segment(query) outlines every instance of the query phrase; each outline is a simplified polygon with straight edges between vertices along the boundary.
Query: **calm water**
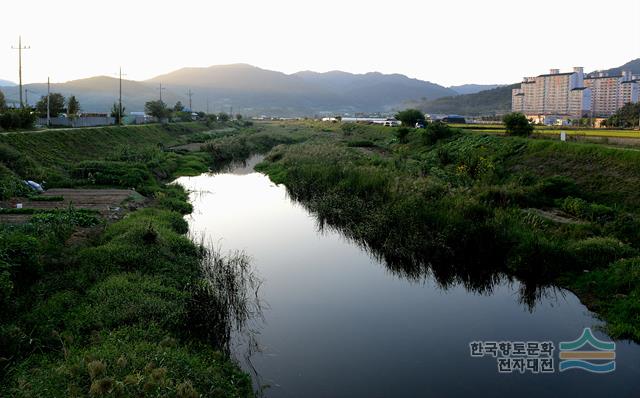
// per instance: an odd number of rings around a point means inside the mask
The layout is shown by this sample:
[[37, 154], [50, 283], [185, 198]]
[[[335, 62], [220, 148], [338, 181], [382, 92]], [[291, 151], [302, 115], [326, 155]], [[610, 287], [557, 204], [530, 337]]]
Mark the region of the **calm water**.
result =
[[[189, 218], [191, 231], [214, 240], [224, 251], [243, 250], [251, 256], [253, 265], [264, 282], [259, 293], [268, 306], [263, 312], [264, 322], [257, 322], [261, 352], [253, 354], [248, 362], [242, 357], [247, 347], [240, 343], [236, 348], [238, 359], [246, 371], [256, 371], [267, 397], [395, 397], [530, 396], [611, 397], [640, 396], [640, 346], [626, 341], [617, 341], [615, 373], [601, 375], [575, 370], [557, 373], [557, 351], [555, 355], [556, 374], [498, 374], [495, 358], [470, 358], [468, 344], [472, 341], [551, 341], [555, 343], [577, 339], [585, 327], [597, 328], [601, 323], [568, 291], [552, 290], [531, 309], [519, 301], [519, 282], [499, 282], [490, 294], [477, 294], [459, 285], [443, 289], [429, 277], [413, 282], [391, 272], [379, 261], [335, 230], [320, 231], [313, 215], [289, 199], [283, 186], [276, 186], [266, 176], [252, 171], [259, 158], [252, 158], [246, 166], [238, 166], [225, 173], [178, 179], [190, 191], [195, 211]], [[595, 330], [597, 338], [608, 340], [607, 335]]]

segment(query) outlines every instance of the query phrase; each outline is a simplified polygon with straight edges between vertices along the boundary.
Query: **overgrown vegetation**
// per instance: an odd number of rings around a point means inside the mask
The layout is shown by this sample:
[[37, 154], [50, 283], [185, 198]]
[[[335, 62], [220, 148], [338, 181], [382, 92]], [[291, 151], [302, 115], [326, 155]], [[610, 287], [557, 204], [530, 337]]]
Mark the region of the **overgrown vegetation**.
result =
[[[26, 224], [0, 226], [0, 395], [22, 397], [59, 396], [88, 396], [247, 397], [253, 395], [251, 380], [230, 361], [228, 354], [229, 327], [242, 312], [242, 291], [231, 290], [221, 293], [209, 267], [215, 265], [228, 279], [235, 277], [237, 288], [249, 277], [247, 259], [240, 254], [223, 257], [187, 238], [188, 226], [182, 215], [191, 211], [187, 193], [178, 185], [165, 185], [175, 175], [202, 173], [214, 160], [206, 153], [182, 154], [164, 150], [168, 146], [187, 142], [190, 136], [207, 130], [207, 126], [190, 124], [133, 128], [113, 128], [6, 135], [0, 138], [0, 177], [11, 184], [3, 185], [3, 198], [31, 195], [21, 179], [46, 180], [49, 186], [69, 186], [132, 187], [152, 200], [149, 207], [129, 213], [119, 221], [107, 225], [94, 213], [72, 208], [57, 210], [11, 209], [32, 215]], [[193, 321], [206, 318], [209, 335], [202, 335], [202, 324]], [[196, 289], [195, 286], [214, 286], [209, 289]]]
[[500, 276], [520, 278], [524, 285], [522, 301], [533, 304], [546, 285], [557, 284], [572, 289], [609, 322], [612, 337], [640, 339], [640, 318], [632, 312], [638, 307], [637, 289], [632, 284], [623, 288], [625, 280], [620, 273], [635, 266], [640, 255], [640, 200], [636, 188], [640, 180], [640, 153], [589, 144], [578, 144], [464, 133], [441, 124], [428, 124], [425, 130], [411, 130], [401, 139], [394, 139], [389, 129], [360, 125], [346, 136], [338, 130], [295, 145], [275, 147], [258, 168], [268, 174], [274, 182], [285, 184], [291, 196], [300, 201], [318, 216], [321, 225], [328, 224], [341, 229], [348, 236], [383, 257], [391, 270], [411, 278], [419, 278], [431, 273], [442, 284], [461, 283], [474, 290], [489, 291]]

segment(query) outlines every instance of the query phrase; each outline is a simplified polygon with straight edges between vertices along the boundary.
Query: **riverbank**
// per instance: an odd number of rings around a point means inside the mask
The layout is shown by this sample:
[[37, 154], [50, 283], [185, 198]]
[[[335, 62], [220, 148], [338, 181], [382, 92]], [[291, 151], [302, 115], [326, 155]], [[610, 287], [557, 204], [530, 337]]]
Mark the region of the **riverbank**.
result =
[[622, 151], [597, 145], [482, 135], [444, 128], [437, 131], [411, 130], [405, 142], [376, 127], [306, 124], [298, 128], [319, 132], [314, 138], [300, 144], [275, 148], [257, 169], [269, 175], [274, 182], [285, 184], [290, 195], [316, 214], [323, 223], [339, 228], [349, 237], [378, 254], [394, 272], [417, 278], [432, 275], [444, 286], [461, 283], [479, 291], [486, 291], [498, 274], [519, 278], [525, 287], [522, 300], [533, 304], [546, 286], [557, 285], [574, 290], [584, 302], [607, 321], [607, 332], [613, 337], [640, 340], [640, 284], [637, 277], [640, 267], [640, 233], [638, 185], [640, 181], [640, 155], [635, 151]]
[[26, 223], [0, 226], [0, 361], [1, 395], [21, 397], [42, 396], [94, 396], [98, 395], [195, 397], [200, 396], [248, 397], [253, 395], [250, 378], [234, 365], [226, 353], [228, 336], [214, 332], [227, 330], [230, 319], [222, 306], [226, 292], [218, 292], [207, 271], [212, 262], [223, 265], [245, 260], [241, 258], [223, 258], [208, 248], [200, 247], [187, 237], [188, 227], [182, 216], [192, 211], [187, 194], [180, 186], [166, 184], [178, 175], [195, 175], [207, 171], [214, 159], [208, 153], [184, 153], [165, 149], [172, 146], [204, 141], [214, 136], [211, 126], [189, 123], [163, 126], [157, 125], [125, 128], [84, 129], [3, 135], [0, 139], [2, 199], [31, 196], [21, 182], [22, 178], [45, 182], [47, 187], [83, 189], [118, 188], [136, 192], [119, 205], [125, 210], [115, 220], [105, 221], [98, 212], [77, 208], [56, 197], [65, 206], [35, 212], [25, 208], [19, 212], [31, 215]]

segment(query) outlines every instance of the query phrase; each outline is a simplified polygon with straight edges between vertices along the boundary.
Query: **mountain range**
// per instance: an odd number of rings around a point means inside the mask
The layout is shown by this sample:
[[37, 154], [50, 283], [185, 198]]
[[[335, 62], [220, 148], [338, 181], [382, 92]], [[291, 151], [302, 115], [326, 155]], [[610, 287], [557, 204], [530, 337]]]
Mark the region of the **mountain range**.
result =
[[[290, 74], [267, 70], [245, 64], [234, 64], [197, 68], [184, 68], [144, 81], [123, 80], [123, 103], [127, 111], [142, 111], [146, 101], [160, 98], [160, 84], [162, 84], [162, 100], [171, 106], [180, 100], [187, 107], [191, 90], [193, 109], [214, 112], [231, 111], [254, 115], [287, 115], [294, 116], [341, 112], [367, 112], [390, 111], [402, 106], [403, 101], [413, 98], [435, 99], [446, 96], [457, 95], [456, 91], [431, 82], [414, 79], [398, 74], [384, 74], [375, 72], [363, 74], [355, 74], [337, 71], [321, 73], [307, 71]], [[104, 76], [51, 84], [51, 92], [61, 92], [64, 96], [76, 95], [84, 112], [107, 112], [118, 98], [118, 79]], [[46, 94], [46, 83], [26, 84], [30, 104], [35, 103], [36, 98]], [[17, 101], [18, 87], [2, 87], [8, 102]]]
[[[414, 105], [430, 113], [486, 114], [506, 112], [510, 109], [511, 89], [518, 85], [485, 85], [469, 84], [448, 87], [398, 74], [384, 74], [376, 72], [358, 74], [336, 71], [323, 73], [304, 71], [291, 74], [268, 70], [245, 64], [232, 64], [198, 68], [184, 68], [143, 81], [122, 80], [123, 103], [127, 111], [143, 111], [145, 102], [162, 97], [163, 101], [171, 106], [180, 100], [188, 108], [190, 92], [193, 110], [215, 112], [225, 111], [250, 115], [285, 116], [311, 116], [315, 115], [366, 112], [389, 112]], [[79, 99], [83, 112], [108, 112], [118, 97], [119, 80], [113, 77], [99, 76], [90, 78], [51, 84], [51, 91], [61, 93], [66, 96], [74, 95]], [[28, 102], [33, 105], [41, 95], [46, 95], [46, 83], [26, 84]], [[0, 80], [0, 88], [4, 93], [8, 103], [17, 103], [18, 88], [10, 82]], [[640, 75], [640, 58], [619, 67], [610, 69], [608, 73], [618, 73], [622, 70], [629, 70]]]

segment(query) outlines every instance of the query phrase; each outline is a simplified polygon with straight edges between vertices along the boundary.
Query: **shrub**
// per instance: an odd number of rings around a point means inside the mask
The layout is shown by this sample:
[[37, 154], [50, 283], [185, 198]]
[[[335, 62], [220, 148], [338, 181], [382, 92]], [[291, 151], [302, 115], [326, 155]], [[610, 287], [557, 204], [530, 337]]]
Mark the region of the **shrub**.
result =
[[538, 188], [541, 193], [545, 196], [552, 199], [565, 197], [578, 194], [579, 190], [574, 180], [565, 176], [551, 176], [543, 179], [540, 183]]
[[613, 209], [607, 206], [596, 204], [592, 204], [580, 198], [567, 197], [560, 202], [560, 208], [566, 212], [577, 217], [591, 221], [596, 221], [602, 223], [613, 220], [615, 213]]
[[521, 136], [528, 136], [533, 132], [534, 128], [524, 114], [516, 112], [507, 114], [503, 118], [503, 123], [505, 124], [505, 128], [508, 135]]
[[434, 145], [438, 140], [448, 138], [452, 136], [454, 131], [446, 124], [440, 121], [436, 121], [427, 124], [424, 131], [422, 135], [424, 143], [428, 145]]
[[39, 257], [40, 253], [40, 246], [37, 239], [19, 231], [0, 233], [0, 258], [11, 266], [10, 270], [16, 289], [24, 289], [39, 277], [42, 271], [42, 265]]
[[341, 126], [340, 125], [343, 135], [348, 136], [350, 135], [358, 129], [358, 127], [356, 124], [352, 123], [342, 123]]
[[407, 142], [407, 138], [410, 131], [408, 128], [405, 127], [401, 127], [395, 130], [395, 134], [398, 139], [400, 143], [405, 143]]
[[156, 186], [156, 183], [146, 166], [141, 163], [137, 163], [113, 161], [84, 161], [75, 166], [71, 170], [71, 176], [82, 181], [84, 183], [93, 185], [116, 186], [120, 187], [141, 189], [148, 185]]
[[8, 109], [4, 110], [0, 116], [0, 128], [7, 130], [27, 129], [31, 129], [34, 125], [37, 117], [30, 109], [25, 108], [23, 109]]
[[636, 250], [613, 238], [601, 237], [594, 237], [585, 239], [569, 244], [567, 250], [572, 256], [575, 263], [583, 269], [589, 270], [599, 267], [604, 267], [612, 262], [626, 257], [630, 257], [637, 254]]

